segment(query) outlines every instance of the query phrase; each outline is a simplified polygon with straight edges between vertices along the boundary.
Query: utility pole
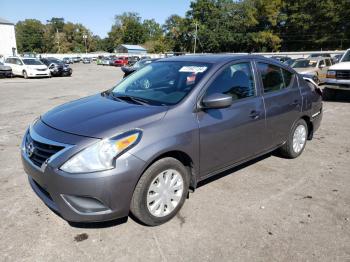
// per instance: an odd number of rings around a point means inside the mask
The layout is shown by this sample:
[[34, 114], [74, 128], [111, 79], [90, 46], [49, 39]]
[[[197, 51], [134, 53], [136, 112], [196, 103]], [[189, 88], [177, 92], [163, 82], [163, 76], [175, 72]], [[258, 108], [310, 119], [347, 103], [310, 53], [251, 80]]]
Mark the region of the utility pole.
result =
[[196, 51], [197, 38], [198, 28], [198, 24], [199, 23], [195, 22], [195, 33], [194, 46], [194, 50], [193, 52], [195, 55]]
[[60, 46], [59, 37], [58, 28], [56, 28], [56, 35], [58, 47], [58, 53], [60, 53]]
[[84, 33], [83, 37], [85, 44], [85, 51], [87, 55], [87, 37], [89, 37], [85, 34]]

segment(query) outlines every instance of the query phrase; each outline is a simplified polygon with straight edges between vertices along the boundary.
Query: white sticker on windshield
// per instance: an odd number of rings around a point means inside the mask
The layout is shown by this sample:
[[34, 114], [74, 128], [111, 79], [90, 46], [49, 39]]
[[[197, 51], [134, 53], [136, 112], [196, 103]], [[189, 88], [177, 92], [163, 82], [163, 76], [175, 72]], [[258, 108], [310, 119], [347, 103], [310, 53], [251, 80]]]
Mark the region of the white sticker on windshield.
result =
[[202, 67], [198, 66], [184, 66], [178, 71], [180, 72], [184, 72], [199, 73], [204, 73], [202, 72], [206, 71], [207, 67], [203, 66]]

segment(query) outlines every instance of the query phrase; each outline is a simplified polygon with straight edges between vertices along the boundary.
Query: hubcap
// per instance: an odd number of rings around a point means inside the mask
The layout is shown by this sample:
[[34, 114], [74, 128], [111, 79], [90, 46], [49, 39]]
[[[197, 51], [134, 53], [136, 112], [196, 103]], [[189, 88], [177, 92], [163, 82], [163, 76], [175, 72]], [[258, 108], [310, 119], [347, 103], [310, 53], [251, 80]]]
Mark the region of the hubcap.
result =
[[306, 129], [304, 125], [298, 125], [294, 132], [293, 139], [293, 149], [295, 153], [300, 153], [304, 146], [306, 141]]
[[147, 192], [147, 207], [150, 213], [154, 216], [159, 217], [163, 217], [170, 214], [178, 205], [181, 199], [183, 193], [184, 185], [183, 179], [179, 172], [173, 169], [167, 169], [156, 176], [152, 182]]

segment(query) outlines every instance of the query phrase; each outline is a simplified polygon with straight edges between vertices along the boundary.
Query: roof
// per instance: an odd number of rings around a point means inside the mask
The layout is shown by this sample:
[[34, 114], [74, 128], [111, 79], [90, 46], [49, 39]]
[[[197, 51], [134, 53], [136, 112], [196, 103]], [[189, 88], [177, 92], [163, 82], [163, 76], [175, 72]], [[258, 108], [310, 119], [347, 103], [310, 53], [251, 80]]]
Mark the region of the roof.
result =
[[124, 44], [120, 45], [126, 48], [126, 49], [133, 50], [138, 50], [147, 51], [146, 49], [141, 46], [137, 45], [133, 45]]
[[15, 24], [5, 19], [0, 17], [0, 24], [14, 25]]
[[174, 56], [167, 58], [162, 59], [162, 61], [182, 61], [193, 62], [212, 63], [221, 63], [239, 59], [242, 58], [263, 58], [265, 57], [255, 55], [243, 54], [205, 54], [201, 55], [190, 55]]

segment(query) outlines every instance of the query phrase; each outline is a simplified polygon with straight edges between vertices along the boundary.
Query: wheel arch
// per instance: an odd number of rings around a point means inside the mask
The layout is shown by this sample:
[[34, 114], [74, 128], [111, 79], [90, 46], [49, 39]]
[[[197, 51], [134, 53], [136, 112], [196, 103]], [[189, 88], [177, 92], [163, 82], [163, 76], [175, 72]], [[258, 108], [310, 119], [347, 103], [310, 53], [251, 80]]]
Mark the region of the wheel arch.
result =
[[309, 116], [305, 115], [300, 118], [302, 119], [306, 122], [308, 129], [308, 140], [311, 140], [313, 138], [314, 130], [313, 124]]
[[[190, 188], [194, 191], [197, 186], [197, 180], [196, 171], [193, 160], [188, 154], [183, 151], [179, 150], [170, 150], [168, 151], [162, 152], [159, 154], [153, 157], [147, 164], [142, 173], [143, 174], [151, 165], [162, 158], [171, 157], [179, 161], [187, 168], [188, 168], [190, 176]], [[139, 177], [141, 178], [142, 175]]]

